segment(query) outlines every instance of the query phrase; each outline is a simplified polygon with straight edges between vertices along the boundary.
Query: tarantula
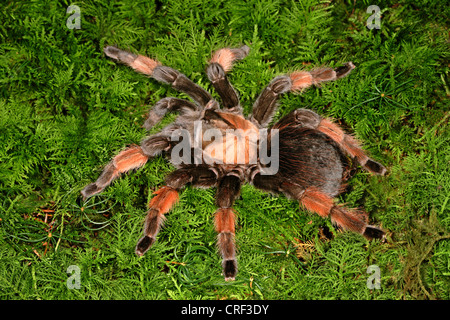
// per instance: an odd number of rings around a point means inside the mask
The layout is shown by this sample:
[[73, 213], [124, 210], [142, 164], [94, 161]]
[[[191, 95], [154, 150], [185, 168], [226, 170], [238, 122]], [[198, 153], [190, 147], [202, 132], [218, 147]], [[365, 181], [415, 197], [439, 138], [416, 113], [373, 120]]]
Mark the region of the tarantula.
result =
[[80, 192], [84, 198], [100, 192], [122, 173], [141, 167], [150, 159], [162, 154], [166, 154], [177, 169], [166, 177], [164, 186], [157, 190], [150, 202], [143, 230], [143, 237], [138, 240], [135, 250], [136, 254], [143, 255], [154, 243], [164, 220], [164, 216], [178, 200], [180, 190], [188, 184], [201, 188], [217, 187], [216, 199], [215, 228], [218, 234], [218, 247], [223, 259], [222, 267], [225, 280], [234, 280], [237, 273], [235, 238], [236, 215], [232, 207], [243, 183], [247, 182], [264, 191], [276, 194], [281, 193], [300, 202], [303, 207], [324, 217], [330, 217], [331, 221], [338, 226], [361, 234], [368, 239], [383, 239], [384, 231], [367, 223], [368, 214], [360, 210], [350, 209], [335, 203], [333, 198], [343, 191], [343, 186], [349, 171], [350, 157], [366, 170], [375, 174], [384, 175], [386, 171], [384, 166], [368, 157], [355, 138], [345, 133], [338, 125], [310, 110], [301, 108], [290, 112], [268, 130], [267, 127], [275, 113], [279, 97], [284, 93], [301, 91], [311, 86], [347, 76], [355, 67], [351, 61], [338, 68], [321, 68], [310, 71], [298, 71], [275, 77], [261, 93], [254, 103], [251, 115], [244, 117], [238, 94], [226, 77], [234, 62], [247, 56], [250, 48], [245, 45], [239, 48], [223, 48], [213, 54], [206, 69], [207, 75], [222, 101], [222, 109], [212, 95], [178, 71], [145, 56], [131, 53], [109, 45], [103, 50], [107, 56], [188, 95], [194, 102], [171, 97], [158, 101], [150, 111], [144, 126], [148, 130], [162, 119], [167, 112], [179, 112], [177, 119], [158, 133], [145, 138], [140, 145], [133, 145], [120, 152], [104, 169], [97, 181], [88, 185]]

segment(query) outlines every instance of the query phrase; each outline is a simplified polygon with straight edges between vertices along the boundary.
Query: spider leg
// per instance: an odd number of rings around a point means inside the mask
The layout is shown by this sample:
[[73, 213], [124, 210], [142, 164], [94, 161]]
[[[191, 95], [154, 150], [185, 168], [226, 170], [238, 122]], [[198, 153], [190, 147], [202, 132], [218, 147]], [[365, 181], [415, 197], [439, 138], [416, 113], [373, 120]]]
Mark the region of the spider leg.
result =
[[146, 138], [141, 144], [140, 146], [134, 145], [124, 150], [117, 155], [112, 160], [104, 169], [102, 173], [96, 181], [86, 186], [81, 192], [84, 199], [102, 191], [116, 179], [121, 174], [143, 166], [148, 160], [162, 153], [162, 152], [170, 150], [173, 146], [169, 136], [162, 134], [157, 134]]
[[205, 107], [210, 100], [212, 100], [212, 96], [205, 90], [190, 80], [185, 75], [174, 69], [166, 66], [157, 66], [154, 71], [152, 75], [153, 78], [161, 82], [166, 83], [170, 85], [178, 91], [185, 93], [191, 97], [200, 107]]
[[262, 92], [253, 105], [253, 109], [251, 119], [256, 122], [265, 127], [270, 121], [274, 115], [279, 97], [284, 93], [291, 91], [296, 92], [303, 90], [313, 85], [318, 85], [322, 82], [329, 81], [333, 81], [339, 79], [348, 75], [351, 71], [355, 67], [352, 62], [349, 62], [344, 65], [335, 69], [329, 68], [323, 68], [310, 71], [297, 71], [290, 74], [274, 78]]
[[368, 157], [364, 151], [361, 147], [359, 142], [355, 138], [350, 135], [345, 134], [345, 133], [339, 126], [328, 119], [323, 119], [320, 123], [317, 129], [322, 132], [326, 134], [330, 137], [345, 151], [351, 156], [356, 159], [361, 166], [366, 170], [375, 174], [382, 175], [386, 175], [387, 169], [383, 165], [376, 161]]
[[366, 223], [368, 216], [367, 212], [358, 212], [341, 206], [335, 205], [332, 197], [314, 187], [304, 189], [300, 186], [290, 182], [276, 175], [263, 175], [257, 173], [252, 177], [252, 182], [254, 186], [265, 191], [276, 193], [283, 193], [290, 198], [299, 200], [302, 206], [308, 210], [316, 213], [325, 218], [329, 216], [333, 222], [344, 229], [359, 233], [368, 239], [382, 239], [385, 233], [380, 229]]
[[292, 87], [292, 82], [289, 76], [278, 76], [272, 80], [269, 84], [261, 93], [255, 102], [253, 106], [252, 114], [250, 119], [265, 127], [269, 124], [274, 114], [276, 109], [279, 96], [285, 93], [290, 91]]
[[86, 186], [81, 192], [84, 199], [100, 192], [112, 182], [116, 178], [122, 173], [126, 172], [130, 170], [138, 168], [144, 165], [147, 161], [148, 157], [139, 146], [132, 146], [120, 152], [117, 156], [115, 156], [112, 160], [105, 168], [102, 173], [97, 180], [97, 181]]
[[180, 127], [174, 124], [169, 124], [171, 125], [166, 126], [162, 131], [156, 134], [146, 137], [141, 143], [141, 147], [144, 153], [148, 156], [152, 158], [161, 154], [165, 152], [169, 152], [173, 148], [175, 144], [171, 139], [171, 133]]
[[234, 111], [234, 110], [241, 111], [238, 94], [227, 79], [226, 74], [231, 68], [234, 61], [243, 59], [248, 55], [250, 48], [245, 45], [239, 48], [227, 48], [221, 49], [215, 52], [207, 68], [207, 75], [213, 86], [221, 98], [224, 108]]
[[218, 209], [215, 214], [215, 225], [218, 236], [218, 247], [223, 259], [222, 267], [224, 276], [226, 281], [234, 280], [237, 273], [237, 264], [235, 242], [235, 227], [236, 217], [232, 206], [240, 191], [241, 179], [234, 175], [227, 175], [221, 179], [218, 185], [216, 203], [219, 208]]
[[137, 255], [142, 256], [153, 244], [156, 240], [156, 236], [160, 229], [163, 223], [164, 219], [164, 214], [167, 213], [178, 200], [178, 193], [175, 189], [165, 186], [154, 192], [154, 196], [149, 204], [149, 208], [144, 224], [144, 236], [140, 238], [136, 246], [135, 251]]
[[142, 55], [137, 55], [117, 48], [113, 46], [108, 46], [104, 48], [104, 53], [109, 57], [120, 62], [129, 66], [138, 72], [151, 76], [156, 66], [160, 65], [159, 61], [154, 60]]
[[284, 178], [277, 175], [262, 175], [258, 168], [252, 173], [250, 175], [250, 182], [257, 188], [261, 190], [275, 194], [284, 193], [287, 197], [291, 198], [296, 199], [304, 192], [304, 188], [301, 187], [293, 183], [288, 182]]
[[108, 46], [104, 48], [104, 53], [109, 57], [127, 65], [139, 72], [149, 76], [159, 81], [170, 85], [177, 90], [185, 93], [191, 97], [198, 104], [203, 107], [212, 99], [211, 95], [205, 90], [190, 80], [185, 75], [174, 69], [162, 65], [157, 61], [141, 55], [137, 55], [117, 48], [112, 46]]
[[144, 124], [145, 129], [149, 130], [165, 116], [167, 112], [180, 112], [180, 116], [185, 116], [191, 114], [195, 114], [199, 110], [197, 105], [186, 100], [171, 97], [167, 97], [158, 101], [149, 112], [148, 117]]
[[165, 181], [166, 185], [155, 192], [153, 197], [149, 204], [149, 208], [148, 213], [145, 219], [143, 231], [144, 235], [138, 242], [135, 249], [137, 255], [142, 256], [153, 244], [156, 240], [156, 237], [164, 221], [164, 214], [168, 212], [178, 200], [178, 191], [189, 183], [190, 183], [194, 186], [201, 187], [210, 187], [215, 185], [217, 181], [217, 176], [215, 172], [211, 170], [206, 166], [194, 166], [179, 169], [168, 175]]
[[346, 134], [340, 127], [329, 119], [324, 119], [316, 113], [307, 109], [297, 109], [287, 115], [278, 121], [273, 127], [276, 129], [282, 129], [288, 126], [293, 126], [304, 127], [318, 130], [325, 134], [335, 141], [340, 147], [344, 151], [352, 157], [356, 159], [361, 166], [368, 171], [375, 174], [384, 175], [387, 170], [383, 165], [368, 157], [356, 139], [350, 135]]
[[312, 187], [305, 190], [299, 199], [302, 206], [308, 210], [316, 213], [323, 217], [331, 217], [332, 222], [346, 230], [350, 230], [361, 234], [368, 239], [382, 239], [385, 235], [383, 231], [376, 227], [369, 225], [366, 223], [368, 215], [364, 212], [359, 213], [355, 211], [342, 206], [335, 205], [332, 197], [322, 192], [315, 188]]

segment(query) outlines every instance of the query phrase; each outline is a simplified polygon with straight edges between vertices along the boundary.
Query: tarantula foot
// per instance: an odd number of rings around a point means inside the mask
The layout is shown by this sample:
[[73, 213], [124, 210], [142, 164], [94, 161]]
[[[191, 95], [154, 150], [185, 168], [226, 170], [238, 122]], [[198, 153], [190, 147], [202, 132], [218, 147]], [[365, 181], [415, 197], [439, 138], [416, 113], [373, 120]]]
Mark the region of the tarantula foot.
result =
[[99, 188], [96, 183], [92, 183], [88, 185], [81, 191], [84, 201], [87, 198], [91, 197], [93, 195], [102, 191], [102, 188]]
[[225, 281], [234, 281], [237, 273], [237, 264], [235, 259], [231, 260], [224, 260], [223, 265], [223, 274], [225, 278]]
[[382, 230], [376, 227], [368, 225], [365, 229], [363, 235], [365, 237], [369, 240], [376, 239], [384, 239], [385, 237], [385, 232]]
[[155, 241], [154, 237], [144, 236], [138, 242], [135, 249], [135, 253], [139, 256], [141, 256], [145, 254], [153, 244]]
[[368, 159], [364, 165], [364, 168], [373, 173], [376, 174], [383, 176], [386, 174], [387, 170], [383, 165], [371, 159]]
[[124, 51], [113, 46], [106, 46], [104, 49], [104, 53], [109, 57], [118, 61], [131, 63], [135, 60], [137, 56], [134, 54]]
[[352, 62], [348, 62], [343, 66], [339, 67], [335, 69], [337, 79], [347, 76], [355, 67], [355, 66]]

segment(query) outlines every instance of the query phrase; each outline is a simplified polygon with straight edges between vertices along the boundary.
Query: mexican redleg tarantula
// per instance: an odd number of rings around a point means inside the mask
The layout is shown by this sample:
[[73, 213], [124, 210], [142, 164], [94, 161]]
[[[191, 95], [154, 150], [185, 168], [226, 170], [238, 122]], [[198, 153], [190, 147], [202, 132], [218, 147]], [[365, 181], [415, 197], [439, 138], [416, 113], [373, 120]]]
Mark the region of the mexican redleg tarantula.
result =
[[[188, 95], [194, 102], [170, 97], [160, 100], [150, 111], [144, 127], [148, 129], [160, 121], [167, 112], [179, 112], [177, 119], [158, 133], [145, 138], [139, 146], [133, 145], [120, 152], [104, 169], [97, 181], [86, 186], [81, 192], [84, 198], [100, 192], [122, 173], [141, 167], [150, 159], [161, 154], [167, 155], [177, 169], [166, 177], [165, 185], [154, 193], [144, 222], [143, 237], [139, 240], [135, 249], [136, 254], [143, 255], [153, 244], [164, 220], [164, 216], [178, 200], [180, 190], [188, 184], [201, 188], [217, 187], [216, 200], [215, 227], [218, 234], [218, 247], [223, 259], [222, 267], [225, 280], [233, 280], [237, 273], [235, 238], [236, 215], [232, 207], [243, 183], [247, 182], [260, 189], [275, 194], [281, 193], [300, 202], [303, 207], [324, 217], [329, 217], [333, 223], [344, 229], [359, 233], [369, 239], [384, 238], [383, 230], [367, 224], [368, 214], [360, 210], [349, 209], [334, 202], [333, 198], [343, 191], [343, 185], [349, 166], [349, 157], [371, 173], [385, 175], [386, 170], [384, 166], [368, 157], [357, 141], [329, 119], [323, 118], [311, 110], [300, 108], [289, 113], [264, 132], [276, 111], [278, 98], [284, 93], [301, 91], [311, 86], [347, 76], [355, 66], [350, 61], [337, 69], [321, 68], [310, 71], [298, 71], [275, 77], [261, 93], [255, 102], [251, 113], [246, 119], [243, 115], [238, 94], [225, 76], [235, 61], [245, 58], [250, 50], [248, 46], [220, 49], [213, 54], [206, 69], [207, 75], [222, 101], [222, 106], [205, 90], [190, 80], [183, 74], [150, 58], [124, 51], [109, 45], [103, 50], [107, 56]], [[270, 152], [272, 163], [266, 160]]]

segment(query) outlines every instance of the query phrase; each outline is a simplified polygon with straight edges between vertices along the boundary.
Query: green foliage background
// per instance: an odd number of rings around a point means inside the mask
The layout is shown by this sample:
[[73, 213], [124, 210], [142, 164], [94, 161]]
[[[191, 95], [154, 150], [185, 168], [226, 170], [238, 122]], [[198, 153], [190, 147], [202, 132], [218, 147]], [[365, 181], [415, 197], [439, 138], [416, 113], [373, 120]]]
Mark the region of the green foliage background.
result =
[[[438, 1], [312, 1], [241, 1], [76, 1], [7, 1], [0, 14], [0, 299], [450, 299], [450, 200], [449, 53], [448, 5]], [[362, 140], [370, 155], [390, 168], [388, 177], [375, 177], [358, 170], [339, 200], [353, 207], [365, 207], [371, 214], [371, 222], [388, 231], [386, 243], [365, 241], [360, 235], [339, 232], [328, 221], [304, 211], [283, 196], [276, 198], [245, 185], [235, 207], [240, 216], [237, 234], [239, 273], [235, 282], [225, 282], [220, 274], [220, 258], [216, 251], [212, 218], [214, 213], [214, 190], [185, 189], [153, 248], [142, 259], [133, 254], [149, 199], [173, 168], [161, 157], [118, 180], [100, 195], [83, 204], [79, 190], [96, 179], [106, 163], [126, 145], [137, 143], [148, 133], [141, 127], [149, 108], [162, 97], [184, 95], [104, 58], [102, 48], [109, 44], [153, 57], [179, 70], [207, 89], [211, 89], [203, 70], [213, 50], [226, 46], [249, 45], [252, 53], [232, 69], [230, 79], [239, 92], [246, 113], [259, 93], [274, 76], [296, 69], [338, 65], [351, 60], [357, 67], [349, 77], [300, 94], [283, 96], [277, 118], [294, 109], [307, 106], [325, 116], [334, 117], [342, 126]], [[368, 5], [376, 4], [382, 9], [381, 30], [366, 28]], [[367, 267], [376, 264], [381, 270], [381, 289], [367, 289]], [[77, 265], [81, 271], [81, 289], [70, 289], [66, 286], [68, 266]], [[65, 12], [72, 3], [81, 9], [81, 29], [69, 29], [65, 24], [71, 13]], [[151, 134], [175, 118], [168, 116]], [[331, 230], [331, 239], [321, 236], [321, 230]]]

